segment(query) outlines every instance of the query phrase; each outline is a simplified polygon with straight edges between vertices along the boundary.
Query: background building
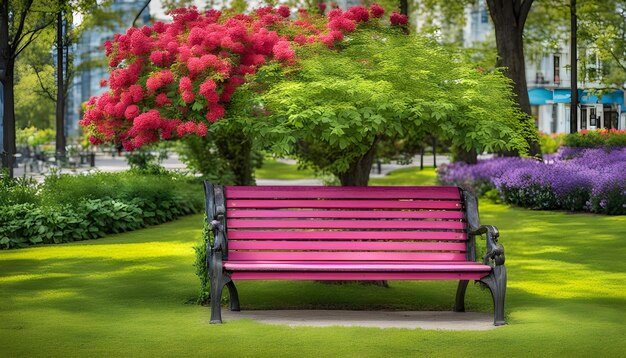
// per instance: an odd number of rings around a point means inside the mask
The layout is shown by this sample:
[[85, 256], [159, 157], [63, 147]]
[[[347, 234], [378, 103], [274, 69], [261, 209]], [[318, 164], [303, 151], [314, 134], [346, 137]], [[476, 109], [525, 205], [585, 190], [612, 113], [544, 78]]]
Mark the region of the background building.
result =
[[[103, 45], [105, 41], [113, 39], [113, 35], [117, 33], [123, 33], [132, 26], [132, 22], [145, 4], [145, 0], [113, 0], [110, 10], [119, 14], [120, 20], [109, 27], [94, 28], [84, 32], [78, 41], [73, 47], [74, 55], [74, 65], [78, 68], [87, 63], [94, 63], [105, 58]], [[83, 69], [74, 76], [73, 83], [68, 96], [66, 106], [66, 136], [75, 138], [79, 133], [79, 121], [82, 117], [82, 110], [81, 105], [91, 97], [105, 92], [107, 88], [100, 87], [100, 80], [108, 78], [107, 66], [90, 66]], [[150, 22], [150, 14], [147, 7], [141, 14], [138, 20], [139, 26]]]
[[[526, 76], [532, 113], [536, 121], [537, 128], [544, 133], [570, 133], [570, 123], [571, 84], [569, 67], [570, 61], [570, 45], [568, 39], [561, 41], [557, 50], [544, 49], [541, 54], [533, 56], [526, 56]], [[585, 71], [579, 71], [578, 86], [578, 100], [579, 106], [577, 131], [588, 129], [607, 128], [626, 129], [626, 107], [624, 103], [624, 91], [620, 89], [611, 89], [603, 88], [598, 80], [602, 74], [602, 63], [593, 49], [578, 48], [578, 58], [585, 61], [579, 61], [579, 66], [585, 66]], [[474, 43], [486, 41], [493, 32], [493, 27], [490, 21], [488, 9], [484, 0], [480, 0], [473, 5], [466, 8], [465, 25], [463, 29], [463, 42], [466, 47], [471, 47]], [[569, 29], [565, 29], [565, 33], [569, 33]]]

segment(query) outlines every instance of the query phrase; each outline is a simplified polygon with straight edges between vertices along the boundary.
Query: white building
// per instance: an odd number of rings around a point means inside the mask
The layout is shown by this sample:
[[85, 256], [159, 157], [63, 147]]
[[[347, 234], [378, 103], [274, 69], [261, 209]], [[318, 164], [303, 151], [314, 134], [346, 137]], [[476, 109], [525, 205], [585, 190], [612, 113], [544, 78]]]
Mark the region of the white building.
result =
[[[570, 123], [571, 84], [569, 67], [570, 61], [570, 47], [569, 40], [564, 40], [556, 51], [547, 49], [541, 54], [532, 58], [526, 55], [526, 76], [532, 113], [535, 118], [538, 129], [545, 133], [570, 133]], [[578, 89], [578, 101], [579, 105], [577, 130], [605, 128], [626, 129], [626, 111], [624, 91], [619, 89], [600, 90], [600, 84], [592, 78], [581, 78], [579, 70]], [[487, 7], [484, 0], [480, 0], [466, 9], [466, 23], [463, 29], [463, 44], [468, 47], [477, 42], [485, 41], [493, 31], [490, 21]], [[600, 75], [602, 63], [590, 49], [579, 49], [578, 58], [596, 59], [585, 63], [587, 69], [586, 73], [595, 73]]]

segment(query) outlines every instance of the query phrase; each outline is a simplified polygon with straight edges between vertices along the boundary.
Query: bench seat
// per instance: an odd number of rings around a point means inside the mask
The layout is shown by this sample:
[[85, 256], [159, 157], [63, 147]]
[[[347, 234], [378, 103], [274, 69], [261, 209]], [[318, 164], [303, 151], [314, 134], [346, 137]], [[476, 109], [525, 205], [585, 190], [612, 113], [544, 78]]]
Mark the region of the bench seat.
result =
[[357, 272], [359, 271], [372, 272], [447, 272], [468, 273], [487, 274], [491, 271], [492, 267], [476, 262], [407, 262], [367, 261], [363, 262], [347, 261], [255, 261], [229, 261], [224, 263], [224, 268], [228, 270], [237, 271], [335, 271]]
[[[231, 300], [231, 309], [239, 310], [239, 301], [234, 282], [238, 280], [351, 280], [366, 281], [395, 280], [458, 280], [458, 285], [454, 310], [463, 312], [465, 291], [470, 280], [483, 283], [490, 289], [494, 303], [494, 325], [504, 324], [504, 297], [506, 285], [506, 272], [504, 266], [504, 250], [497, 240], [499, 234], [495, 227], [479, 225], [476, 199], [472, 194], [456, 187], [324, 187], [316, 186], [266, 187], [217, 186], [205, 181], [207, 200], [207, 217], [215, 238], [213, 243], [207, 243], [207, 262], [211, 285], [211, 323], [221, 323], [221, 295], [224, 287], [228, 288]], [[480, 262], [476, 256], [475, 237], [484, 234], [487, 240], [487, 252]]]

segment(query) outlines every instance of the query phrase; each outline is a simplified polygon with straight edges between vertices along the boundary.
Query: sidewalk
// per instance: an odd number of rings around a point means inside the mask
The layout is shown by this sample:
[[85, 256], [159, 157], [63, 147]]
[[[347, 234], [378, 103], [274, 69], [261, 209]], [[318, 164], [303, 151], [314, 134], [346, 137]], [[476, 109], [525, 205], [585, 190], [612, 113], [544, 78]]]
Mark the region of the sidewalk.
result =
[[[113, 157], [109, 154], [97, 153], [95, 160], [95, 167], [91, 167], [87, 164], [76, 168], [61, 168], [58, 173], [65, 174], [78, 174], [98, 171], [105, 172], [117, 172], [124, 171], [129, 169], [125, 156], [117, 156]], [[380, 173], [378, 173], [378, 168], [377, 163], [374, 163], [371, 174], [371, 178], [378, 178], [383, 177], [392, 171], [403, 168], [420, 165], [420, 159], [417, 155], [410, 165], [403, 165], [392, 163], [380, 165]], [[257, 179], [257, 185], [321, 185], [321, 181], [317, 179], [289, 180]], [[186, 165], [179, 160], [179, 156], [175, 153], [170, 153], [168, 159], [163, 161], [161, 165], [167, 169], [172, 170], [187, 170]], [[29, 171], [25, 171], [24, 164], [20, 164], [19, 167], [14, 169], [14, 175], [16, 178], [25, 176], [33, 178], [39, 182], [43, 182], [45, 175], [49, 170], [43, 173], [33, 173]], [[437, 155], [436, 161], [438, 165], [450, 162], [450, 157], [442, 155]], [[424, 167], [433, 167], [433, 156], [424, 156]], [[284, 159], [283, 162], [290, 164], [295, 164], [295, 160]]]
[[[42, 173], [34, 173], [27, 170], [25, 172], [25, 165], [21, 164], [16, 168], [14, 170], [14, 177], [21, 177], [25, 176], [33, 178], [39, 182], [43, 182], [45, 175], [51, 170], [48, 168], [56, 168], [60, 174], [79, 174], [99, 171], [102, 172], [119, 172], [127, 170], [130, 168], [124, 155], [114, 157], [108, 154], [98, 153], [95, 158], [95, 166], [91, 167], [87, 164], [74, 168], [62, 168], [58, 169], [55, 165], [46, 164], [46, 170]], [[185, 170], [187, 169], [186, 165], [179, 160], [179, 156], [175, 153], [171, 153], [168, 158], [161, 163], [162, 166], [170, 170]]]
[[497, 327], [493, 325], [493, 314], [477, 312], [425, 311], [384, 311], [322, 310], [247, 310], [238, 312], [223, 310], [222, 316], [225, 321], [245, 319], [253, 320], [261, 323], [278, 325], [320, 327], [331, 327], [335, 326], [352, 327], [392, 328], [441, 330], [462, 331], [482, 331], [496, 329]]

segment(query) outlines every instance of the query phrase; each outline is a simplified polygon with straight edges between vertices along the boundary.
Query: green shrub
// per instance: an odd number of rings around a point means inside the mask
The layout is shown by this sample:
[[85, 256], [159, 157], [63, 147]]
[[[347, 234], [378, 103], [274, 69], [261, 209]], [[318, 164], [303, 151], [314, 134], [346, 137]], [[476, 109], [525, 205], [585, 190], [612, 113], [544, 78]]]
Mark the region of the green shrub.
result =
[[550, 186], [537, 183], [526, 183], [525, 185], [519, 186], [513, 186], [501, 185], [499, 188], [503, 202], [532, 209], [549, 210], [558, 208], [556, 197]]
[[38, 194], [39, 186], [36, 181], [31, 178], [18, 178], [12, 179], [4, 172], [0, 172], [0, 207], [14, 204], [33, 203], [39, 202]]
[[550, 134], [540, 133], [539, 138], [541, 149], [542, 154], [547, 154], [556, 153], [558, 149], [562, 146], [566, 136], [565, 134]]
[[203, 218], [203, 225], [202, 236], [200, 240], [194, 248], [195, 253], [196, 255], [194, 265], [196, 269], [196, 274], [200, 281], [200, 289], [198, 297], [198, 304], [208, 304], [210, 301], [210, 284], [207, 266], [207, 245], [212, 242], [211, 238], [212, 232], [207, 221], [206, 214]]
[[[130, 171], [121, 173], [101, 173], [81, 176], [57, 175], [48, 177], [42, 186], [32, 182], [13, 182], [3, 179], [1, 204], [3, 220], [0, 224], [0, 248], [24, 247], [35, 244], [49, 244], [99, 238], [107, 234], [124, 232], [173, 220], [181, 216], [198, 212], [203, 208], [202, 188], [194, 179], [185, 177], [179, 174], [167, 173], [159, 175], [148, 175]], [[16, 192], [29, 194], [21, 197]]]
[[130, 171], [119, 173], [99, 173], [81, 176], [61, 175], [47, 177], [43, 186], [41, 196], [44, 203], [48, 205], [74, 204], [87, 199], [93, 199], [112, 198], [127, 201], [138, 198], [142, 198], [152, 202], [158, 203], [178, 195], [185, 200], [190, 200], [195, 207], [202, 207], [202, 187], [192, 179], [179, 174], [169, 172], [157, 175], [152, 175]]
[[163, 143], [157, 143], [150, 146], [140, 148], [126, 154], [127, 162], [132, 170], [140, 173], [149, 174], [161, 174], [167, 172], [167, 170], [161, 166], [162, 161], [168, 158], [168, 148], [163, 145]]
[[618, 147], [626, 147], [626, 130], [618, 130], [612, 129], [610, 130], [604, 129], [598, 130], [583, 130], [580, 132], [567, 135], [564, 140], [564, 145], [569, 147], [578, 148]]

